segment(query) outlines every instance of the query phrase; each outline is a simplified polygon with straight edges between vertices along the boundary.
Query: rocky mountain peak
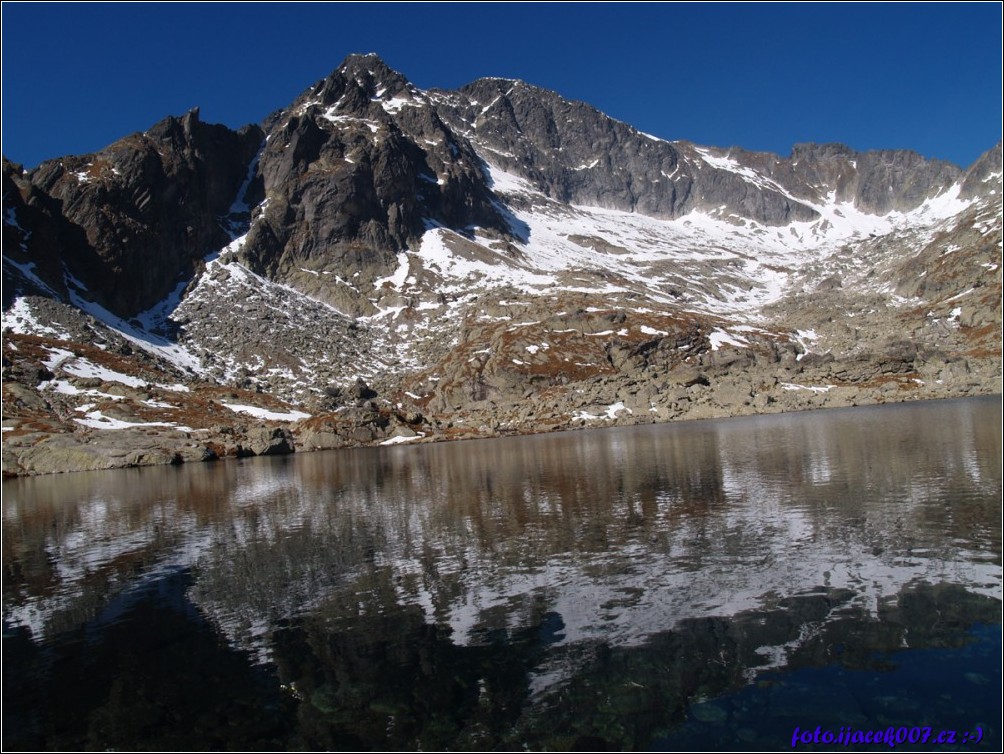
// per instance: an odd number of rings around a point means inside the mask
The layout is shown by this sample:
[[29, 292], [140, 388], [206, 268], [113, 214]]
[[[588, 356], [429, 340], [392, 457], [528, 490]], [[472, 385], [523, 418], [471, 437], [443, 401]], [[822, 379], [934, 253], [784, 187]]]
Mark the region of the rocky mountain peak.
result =
[[162, 300], [183, 278], [194, 273], [204, 256], [229, 240], [218, 219], [228, 211], [263, 135], [255, 125], [236, 132], [224, 126], [202, 123], [197, 107], [181, 117], [168, 116], [145, 132], [127, 136], [97, 153], [47, 161], [22, 176], [17, 193], [3, 199], [19, 216], [32, 218], [32, 231], [24, 241], [25, 253], [46, 260], [42, 282], [50, 288], [61, 292], [71, 280], [75, 289], [118, 315], [131, 316]]
[[563, 99], [558, 93], [522, 80], [498, 77], [483, 77], [459, 88], [456, 92], [477, 102], [490, 102], [489, 98], [500, 97], [516, 99], [531, 99], [539, 102], [559, 99]]
[[378, 54], [372, 53], [354, 53], [347, 55], [336, 70], [343, 75], [350, 77], [374, 77], [378, 80], [393, 78], [404, 78], [401, 74], [389, 67]]
[[505, 237], [510, 234], [509, 225], [487, 183], [480, 159], [468, 141], [447, 125], [424, 93], [374, 55], [351, 55], [330, 75], [303, 93], [291, 107], [273, 118], [258, 165], [267, 206], [252, 226], [241, 251], [244, 258], [257, 272], [304, 286], [313, 295], [349, 313], [367, 313], [373, 304], [351, 287], [325, 284], [319, 272], [374, 281], [387, 276], [398, 266], [400, 253], [418, 249], [430, 224], [468, 233], [472, 227], [486, 228]]
[[149, 130], [146, 134], [151, 138], [165, 138], [172, 132], [180, 131], [181, 139], [192, 140], [194, 131], [201, 123], [199, 107], [194, 107], [181, 117], [170, 116], [161, 121]]
[[402, 74], [392, 69], [380, 58], [374, 54], [355, 54], [347, 57], [340, 66], [302, 95], [294, 105], [317, 104], [329, 107], [333, 106], [342, 111], [354, 111], [365, 110], [372, 101], [402, 98], [412, 99], [421, 94]]

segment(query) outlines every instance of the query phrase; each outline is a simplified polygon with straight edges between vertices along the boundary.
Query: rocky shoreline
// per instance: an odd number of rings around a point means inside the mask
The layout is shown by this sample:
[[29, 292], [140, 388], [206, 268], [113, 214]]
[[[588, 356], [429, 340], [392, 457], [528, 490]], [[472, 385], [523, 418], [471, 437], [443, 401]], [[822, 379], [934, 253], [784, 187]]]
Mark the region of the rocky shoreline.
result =
[[[698, 366], [678, 366], [644, 382], [620, 372], [573, 383], [571, 389], [546, 389], [511, 400], [484, 401], [447, 412], [430, 409], [431, 401], [409, 400], [402, 391], [385, 399], [360, 381], [343, 389], [339, 407], [307, 415], [256, 392], [205, 386], [190, 388], [172, 408], [163, 399], [165, 391], [146, 385], [135, 387], [83, 377], [70, 384], [74, 390], [111, 396], [97, 414], [68, 405], [52, 406], [52, 396], [74, 397], [31, 390], [12, 380], [4, 381], [3, 477], [7, 478], [43, 474], [212, 461], [220, 458], [283, 454], [340, 448], [423, 443], [595, 428], [770, 414], [820, 409], [1001, 394], [999, 361], [992, 359], [886, 363], [849, 375], [845, 364], [826, 358], [806, 356], [782, 369], [768, 370], [749, 364], [739, 349], [720, 349]], [[237, 412], [234, 407], [257, 408], [262, 419]], [[101, 417], [88, 425], [77, 420], [81, 414]]]
[[758, 405], [752, 403], [727, 409], [712, 403], [700, 404], [667, 420], [618, 412], [613, 417], [580, 418], [567, 421], [552, 413], [545, 416], [540, 423], [522, 427], [502, 426], [488, 417], [473, 415], [452, 421], [424, 420], [409, 424], [398, 413], [375, 411], [371, 419], [355, 424], [333, 415], [290, 426], [277, 426], [272, 424], [238, 425], [175, 437], [165, 431], [126, 429], [65, 434], [33, 433], [5, 440], [3, 455], [3, 478], [212, 461], [224, 458], [297, 453], [344, 448], [426, 443], [621, 426], [740, 417], [846, 407], [995, 395], [1000, 396], [1000, 391], [973, 389], [955, 393], [939, 390], [932, 395], [907, 392], [902, 383], [889, 382], [894, 387], [862, 397], [861, 391], [840, 390], [831, 395], [809, 391], [788, 402], [773, 401]]

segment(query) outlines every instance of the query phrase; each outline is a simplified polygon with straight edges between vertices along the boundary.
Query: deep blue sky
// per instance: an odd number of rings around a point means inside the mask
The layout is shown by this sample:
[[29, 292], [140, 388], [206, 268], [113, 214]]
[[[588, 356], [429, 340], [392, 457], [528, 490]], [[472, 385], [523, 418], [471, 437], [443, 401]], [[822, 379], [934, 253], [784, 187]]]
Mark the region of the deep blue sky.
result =
[[30, 168], [45, 159], [96, 150], [125, 135], [198, 105], [204, 120], [238, 127], [283, 107], [353, 52], [375, 52], [421, 88], [454, 88], [484, 75], [517, 78], [590, 103], [612, 116], [660, 137], [788, 154], [794, 142], [838, 140], [856, 149], [906, 148], [966, 166], [1001, 139], [1002, 73], [1001, 4], [633, 4], [188, 4], [4, 3], [2, 10], [2, 145], [5, 156]]

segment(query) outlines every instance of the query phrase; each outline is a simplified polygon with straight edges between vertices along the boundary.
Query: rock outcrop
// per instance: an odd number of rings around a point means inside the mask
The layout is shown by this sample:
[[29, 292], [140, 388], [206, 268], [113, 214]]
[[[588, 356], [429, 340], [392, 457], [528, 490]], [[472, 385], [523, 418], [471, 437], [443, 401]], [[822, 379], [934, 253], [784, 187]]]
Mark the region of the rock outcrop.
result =
[[242, 256], [252, 269], [274, 279], [287, 280], [352, 313], [370, 313], [369, 301], [353, 295], [350, 285], [320, 286], [319, 273], [354, 275], [364, 286], [394, 271], [400, 251], [416, 247], [430, 224], [454, 228], [486, 227], [506, 236], [510, 229], [488, 187], [478, 157], [468, 141], [457, 137], [442, 121], [427, 97], [375, 56], [352, 56], [328, 77], [315, 84], [274, 120], [258, 164], [266, 205], [243, 246]]
[[[191, 277], [206, 254], [223, 246], [230, 238], [219, 220], [229, 212], [263, 136], [258, 126], [248, 126], [237, 133], [224, 126], [203, 123], [196, 108], [182, 117], [168, 117], [143, 133], [133, 134], [95, 154], [51, 160], [26, 173], [4, 161], [4, 206], [26, 233], [19, 240], [24, 247], [23, 257], [35, 263], [43, 281], [56, 291], [65, 291], [68, 285], [120, 316], [129, 317], [161, 301], [184, 280]], [[17, 257], [19, 249], [7, 248], [3, 251]]]
[[658, 217], [677, 217], [695, 209], [712, 209], [724, 204], [740, 215], [771, 224], [814, 219], [817, 214], [809, 207], [790, 198], [775, 187], [764, 186], [752, 193], [743, 176], [719, 169], [706, 161], [694, 146], [683, 142], [671, 143], [645, 135], [583, 103], [565, 100], [556, 94], [521, 82], [502, 79], [481, 79], [455, 92], [433, 92], [433, 96], [442, 115], [457, 131], [484, 148], [498, 167], [526, 178], [535, 187], [556, 201], [630, 211]]

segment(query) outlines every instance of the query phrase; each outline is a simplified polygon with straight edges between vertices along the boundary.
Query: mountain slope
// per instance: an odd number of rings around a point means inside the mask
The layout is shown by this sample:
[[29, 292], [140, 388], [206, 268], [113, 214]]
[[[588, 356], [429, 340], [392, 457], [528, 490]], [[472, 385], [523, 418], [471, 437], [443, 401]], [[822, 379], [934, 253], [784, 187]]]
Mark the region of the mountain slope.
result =
[[594, 424], [700, 417], [1000, 391], [1001, 146], [991, 149], [967, 171], [908, 152], [854, 152], [840, 145], [797, 145], [789, 157], [658, 140], [582, 104], [520, 82], [485, 78], [453, 92], [419, 90], [374, 56], [352, 56], [287, 108], [240, 132], [201, 123], [196, 111], [119, 142], [98, 154], [53, 161], [28, 172], [4, 162], [4, 463], [8, 474], [150, 461], [108, 450], [124, 444], [159, 459], [530, 431]]

